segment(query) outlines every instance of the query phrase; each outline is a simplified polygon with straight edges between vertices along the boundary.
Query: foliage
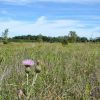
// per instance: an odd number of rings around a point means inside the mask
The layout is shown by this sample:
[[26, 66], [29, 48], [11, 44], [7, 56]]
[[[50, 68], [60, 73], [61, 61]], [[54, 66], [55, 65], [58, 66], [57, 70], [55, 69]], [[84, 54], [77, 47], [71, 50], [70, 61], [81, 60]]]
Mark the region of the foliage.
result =
[[67, 40], [67, 41], [72, 43], [75, 42], [79, 42], [77, 43], [82, 42], [100, 42], [100, 37], [99, 37], [92, 39], [89, 40], [89, 39], [85, 37], [81, 37], [77, 36], [76, 32], [72, 31], [71, 30], [68, 36], [60, 36], [56, 37], [44, 36], [40, 34], [36, 36], [33, 35], [29, 35], [17, 36], [7, 39], [11, 42], [44, 42], [55, 43], [59, 43], [57, 42], [61, 43], [65, 41], [66, 38]]
[[42, 35], [40, 33], [37, 37], [37, 42], [43, 42]]
[[7, 29], [6, 28], [2, 34], [3, 44], [7, 44], [8, 42], [8, 34], [9, 30]]
[[76, 32], [74, 31], [70, 31], [69, 34], [69, 42], [73, 43], [76, 42], [77, 36]]
[[62, 45], [68, 45], [68, 39], [66, 38], [65, 37], [62, 41]]

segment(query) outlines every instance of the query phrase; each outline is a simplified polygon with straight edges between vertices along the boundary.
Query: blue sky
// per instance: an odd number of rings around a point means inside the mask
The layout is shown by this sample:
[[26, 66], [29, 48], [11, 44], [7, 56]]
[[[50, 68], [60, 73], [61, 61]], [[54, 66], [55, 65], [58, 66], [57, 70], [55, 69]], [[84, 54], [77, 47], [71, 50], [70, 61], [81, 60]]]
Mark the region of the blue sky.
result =
[[82, 37], [84, 36], [89, 38], [100, 37], [100, 0], [0, 0], [0, 37], [2, 33], [2, 32], [5, 28], [9, 28], [9, 35], [10, 37], [18, 35], [25, 35], [29, 34], [34, 35], [40, 34], [40, 33], [47, 36], [59, 36], [68, 35], [69, 31], [76, 31], [77, 35]]

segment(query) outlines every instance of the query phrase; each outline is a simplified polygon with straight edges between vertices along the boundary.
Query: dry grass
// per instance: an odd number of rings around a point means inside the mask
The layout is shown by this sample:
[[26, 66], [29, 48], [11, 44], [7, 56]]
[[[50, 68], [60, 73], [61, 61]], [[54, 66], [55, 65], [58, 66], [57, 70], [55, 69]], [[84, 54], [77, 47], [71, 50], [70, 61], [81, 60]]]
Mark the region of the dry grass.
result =
[[[25, 88], [25, 85], [21, 85], [26, 81], [25, 76], [24, 68], [21, 64], [21, 60], [29, 58], [30, 59], [36, 60], [38, 59], [42, 61], [42, 71], [38, 77], [37, 81], [36, 82], [35, 87], [33, 90], [32, 100], [89, 100], [90, 98], [90, 90], [96, 86], [100, 86], [100, 74], [98, 73], [100, 70], [100, 43], [96, 44], [89, 43], [81, 44], [70, 44], [64, 47], [60, 44], [56, 43], [52, 44], [46, 43], [37, 44], [39, 43], [33, 44], [35, 43], [11, 43], [6, 45], [0, 44], [0, 100], [16, 100], [16, 90]], [[30, 79], [34, 74], [34, 68], [32, 68], [32, 72], [30, 76]]]

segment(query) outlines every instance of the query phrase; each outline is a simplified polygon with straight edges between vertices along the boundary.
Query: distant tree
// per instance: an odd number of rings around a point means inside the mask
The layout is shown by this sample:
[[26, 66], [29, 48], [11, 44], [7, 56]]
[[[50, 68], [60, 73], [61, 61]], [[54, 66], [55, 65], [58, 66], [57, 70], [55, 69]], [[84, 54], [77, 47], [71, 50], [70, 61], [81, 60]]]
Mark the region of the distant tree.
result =
[[27, 35], [27, 39], [30, 40], [31, 40], [31, 35]]
[[82, 37], [80, 38], [81, 42], [88, 42], [88, 39], [86, 37]]
[[69, 42], [73, 42], [71, 43], [76, 42], [77, 36], [76, 32], [74, 31], [70, 31], [69, 34]]
[[62, 43], [63, 47], [65, 45], [68, 45], [68, 39], [67, 38], [63, 38]]
[[[58, 42], [63, 44], [67, 44], [68, 41], [68, 43], [71, 42], [90, 42], [88, 41], [95, 42], [93, 41], [98, 42], [100, 42], [100, 37], [98, 37], [94, 39], [89, 39], [85, 37], [81, 37], [77, 36], [76, 32], [75, 35], [71, 34], [68, 35], [70, 36], [60, 36], [56, 37], [44, 36], [40, 34], [38, 35], [27, 35], [17, 36], [10, 38], [9, 37], [9, 41], [14, 42], [21, 42], [19, 41], [28, 42], [43, 42], [41, 41], [53, 43], [58, 43]], [[2, 36], [1, 39], [2, 41]], [[72, 33], [71, 31], [70, 33]]]
[[97, 42], [100, 42], [100, 37], [98, 37], [94, 40]]
[[37, 37], [37, 42], [43, 42], [42, 34], [39, 34]]
[[2, 34], [3, 44], [7, 44], [8, 42], [8, 34], [9, 30], [7, 29], [5, 29], [3, 33], [2, 31]]

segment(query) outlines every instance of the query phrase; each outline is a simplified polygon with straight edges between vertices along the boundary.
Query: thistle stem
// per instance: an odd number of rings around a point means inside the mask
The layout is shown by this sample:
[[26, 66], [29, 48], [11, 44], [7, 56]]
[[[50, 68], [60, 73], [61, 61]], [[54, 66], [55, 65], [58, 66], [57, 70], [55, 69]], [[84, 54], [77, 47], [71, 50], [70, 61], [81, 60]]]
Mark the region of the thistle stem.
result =
[[27, 87], [27, 97], [28, 95], [28, 90], [29, 78], [29, 74], [28, 73], [26, 74], [27, 78], [27, 84], [26, 82], [27, 86], [26, 89]]
[[36, 81], [38, 74], [36, 74], [34, 78], [33, 76], [33, 80], [31, 86], [29, 93], [27, 97], [27, 100], [29, 100], [31, 95], [32, 90]]

